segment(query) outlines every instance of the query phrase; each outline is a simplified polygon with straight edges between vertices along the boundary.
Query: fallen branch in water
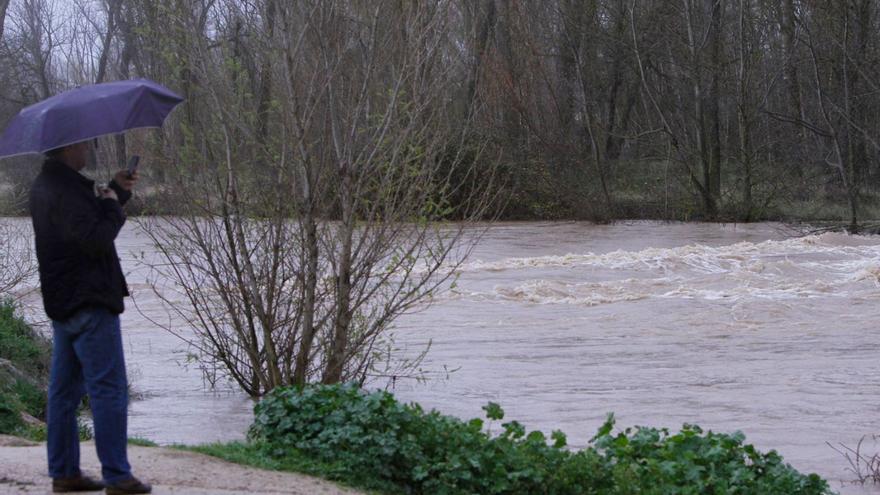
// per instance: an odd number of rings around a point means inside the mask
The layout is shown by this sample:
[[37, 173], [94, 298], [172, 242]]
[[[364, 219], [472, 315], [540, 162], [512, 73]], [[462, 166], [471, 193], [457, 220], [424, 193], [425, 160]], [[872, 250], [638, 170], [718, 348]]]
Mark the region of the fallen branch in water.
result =
[[[850, 447], [842, 443], [839, 444], [840, 448], [836, 447], [829, 442], [825, 443], [846, 459], [850, 465], [849, 471], [853, 473], [857, 478], [852, 482], [863, 485], [870, 481], [875, 484], [880, 483], [880, 453], [875, 453], [871, 455], [864, 454], [862, 450], [863, 443], [868, 436], [864, 435], [859, 441], [855, 448]], [[880, 439], [880, 435], [872, 435], [871, 437], [875, 442]]]

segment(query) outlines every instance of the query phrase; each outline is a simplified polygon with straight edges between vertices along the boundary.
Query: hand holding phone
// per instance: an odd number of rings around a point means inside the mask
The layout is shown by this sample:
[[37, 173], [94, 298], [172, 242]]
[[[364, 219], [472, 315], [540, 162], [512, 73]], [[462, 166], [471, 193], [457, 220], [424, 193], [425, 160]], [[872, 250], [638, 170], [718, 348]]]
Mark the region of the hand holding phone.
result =
[[140, 156], [134, 155], [129, 159], [127, 168], [118, 171], [113, 178], [113, 182], [125, 191], [132, 191], [132, 190], [139, 178], [137, 171]]
[[140, 159], [139, 155], [132, 155], [129, 160], [127, 170], [129, 179], [130, 179], [137, 170], [139, 163], [139, 159]]

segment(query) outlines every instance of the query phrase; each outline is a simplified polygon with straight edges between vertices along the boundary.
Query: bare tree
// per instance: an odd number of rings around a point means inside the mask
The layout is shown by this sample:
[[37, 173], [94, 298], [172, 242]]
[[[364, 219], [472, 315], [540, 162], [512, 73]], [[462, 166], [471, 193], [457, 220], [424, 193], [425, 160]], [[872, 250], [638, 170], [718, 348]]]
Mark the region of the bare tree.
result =
[[10, 2], [10, 0], [0, 0], [0, 39], [2, 39], [4, 28], [7, 10]]
[[32, 76], [36, 80], [40, 98], [47, 98], [55, 93], [56, 87], [53, 69], [53, 57], [62, 42], [58, 36], [60, 28], [57, 16], [53, 10], [55, 4], [50, 0], [23, 0], [16, 5], [15, 14], [12, 20], [18, 37], [25, 56], [23, 60], [27, 65]]
[[0, 224], [0, 300], [13, 299], [18, 299], [21, 295], [19, 291], [34, 282], [33, 278], [36, 274], [37, 268], [34, 252], [30, 227], [26, 221], [15, 219], [1, 219]]
[[800, 19], [803, 33], [802, 42], [808, 51], [812, 71], [811, 89], [815, 96], [816, 112], [803, 118], [788, 118], [814, 136], [816, 149], [824, 157], [822, 161], [838, 174], [846, 199], [849, 211], [848, 228], [852, 233], [859, 230], [861, 188], [869, 156], [868, 147], [880, 152], [880, 147], [871, 129], [877, 129], [876, 119], [872, 122], [865, 111], [871, 105], [866, 96], [876, 93], [880, 88], [874, 81], [876, 76], [871, 70], [876, 66], [876, 58], [869, 62], [868, 57], [876, 57], [876, 50], [869, 51], [876, 25], [875, 5], [869, 0], [858, 2], [838, 2], [811, 11], [809, 17]]
[[743, 169], [741, 201], [741, 218], [748, 223], [752, 217], [754, 207], [752, 198], [753, 186], [753, 163], [754, 157], [752, 143], [754, 112], [755, 106], [751, 100], [754, 89], [752, 83], [752, 60], [754, 56], [754, 39], [751, 34], [753, 29], [752, 18], [752, 9], [750, 0], [740, 0], [739, 4], [738, 29], [738, 55], [739, 61], [737, 69], [738, 96], [737, 109], [737, 117], [739, 140], [739, 160]]
[[[273, 2], [236, 20], [248, 26], [223, 24], [217, 36], [201, 35], [191, 54], [197, 77], [213, 83], [200, 87], [207, 111], [200, 123], [198, 142], [191, 142], [185, 161], [167, 192], [170, 197], [184, 198], [177, 218], [145, 219], [147, 231], [163, 255], [164, 263], [152, 265], [158, 275], [169, 278], [185, 296], [185, 302], [164, 296], [172, 309], [196, 328], [196, 337], [188, 339], [206, 358], [223, 363], [231, 379], [255, 397], [281, 384], [365, 380], [378, 374], [389, 329], [396, 317], [426, 301], [446, 284], [474, 241], [469, 222], [486, 215], [492, 192], [491, 181], [474, 188], [472, 196], [456, 205], [447, 200], [457, 189], [452, 175], [474, 177], [478, 166], [490, 167], [463, 154], [468, 125], [444, 103], [451, 73], [440, 57], [446, 39], [448, 2], [425, 3], [312, 1], [287, 4]], [[233, 53], [236, 29], [248, 30], [251, 46], [271, 52], [277, 62], [271, 68], [272, 92], [282, 96], [270, 110], [276, 125], [264, 139], [254, 139], [260, 131], [262, 107], [240, 65], [217, 63]], [[254, 174], [253, 167], [267, 167], [262, 174]]]

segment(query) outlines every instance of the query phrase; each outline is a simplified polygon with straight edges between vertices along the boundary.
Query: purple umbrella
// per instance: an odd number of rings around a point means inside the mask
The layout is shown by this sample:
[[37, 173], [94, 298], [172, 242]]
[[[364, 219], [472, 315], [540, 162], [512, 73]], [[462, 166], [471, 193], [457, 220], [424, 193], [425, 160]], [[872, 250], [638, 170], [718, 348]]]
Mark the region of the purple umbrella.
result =
[[120, 133], [127, 130], [138, 128], [160, 127], [167, 116], [175, 106], [182, 102], [183, 98], [161, 85], [145, 79], [139, 79], [83, 86], [64, 92], [23, 109], [11, 121], [0, 138], [0, 158], [33, 153], [43, 153], [56, 148], [110, 134]]

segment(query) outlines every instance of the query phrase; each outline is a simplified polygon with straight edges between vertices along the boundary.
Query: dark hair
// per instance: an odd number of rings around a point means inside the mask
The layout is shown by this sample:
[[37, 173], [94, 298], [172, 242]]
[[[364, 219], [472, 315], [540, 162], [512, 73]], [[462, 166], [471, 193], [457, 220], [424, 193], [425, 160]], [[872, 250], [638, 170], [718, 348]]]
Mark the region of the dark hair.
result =
[[96, 150], [98, 146], [98, 138], [94, 138], [91, 140], [87, 140], [69, 144], [62, 146], [57, 147], [47, 151], [43, 154], [48, 158], [56, 158], [68, 148], [80, 144], [87, 143], [92, 140]]
[[48, 158], [55, 158], [63, 152], [66, 147], [66, 146], [56, 148], [52, 149], [45, 152], [45, 156]]

